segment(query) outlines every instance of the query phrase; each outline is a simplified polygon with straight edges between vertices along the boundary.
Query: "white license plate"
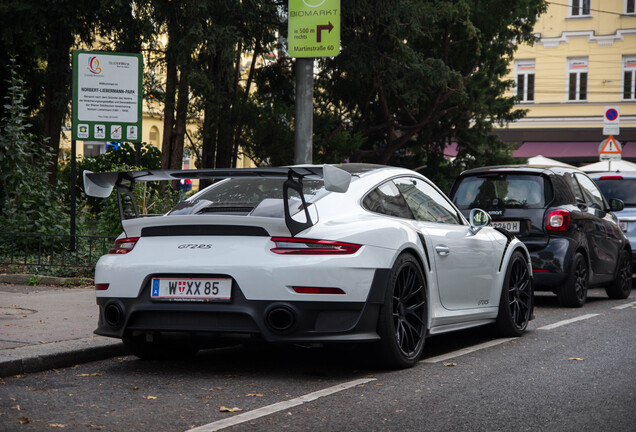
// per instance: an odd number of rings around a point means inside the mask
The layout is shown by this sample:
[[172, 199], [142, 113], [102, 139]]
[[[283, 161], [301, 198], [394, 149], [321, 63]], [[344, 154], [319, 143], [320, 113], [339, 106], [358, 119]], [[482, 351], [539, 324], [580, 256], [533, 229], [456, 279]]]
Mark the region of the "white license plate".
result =
[[157, 300], [180, 301], [229, 302], [231, 299], [231, 294], [232, 278], [215, 278], [211, 279], [205, 278], [153, 278], [151, 282], [151, 299]]
[[495, 228], [496, 227], [502, 228], [510, 232], [517, 233], [521, 230], [519, 229], [520, 225], [520, 221], [493, 221], [492, 224]]

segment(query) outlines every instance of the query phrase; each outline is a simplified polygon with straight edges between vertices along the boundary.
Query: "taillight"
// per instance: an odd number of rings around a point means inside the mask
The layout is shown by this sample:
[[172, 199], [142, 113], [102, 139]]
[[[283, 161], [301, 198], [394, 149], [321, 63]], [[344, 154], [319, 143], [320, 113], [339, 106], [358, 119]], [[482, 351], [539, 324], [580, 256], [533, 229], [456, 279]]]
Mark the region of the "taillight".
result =
[[139, 239], [139, 237], [134, 237], [130, 238], [124, 238], [116, 240], [113, 247], [109, 250], [109, 254], [126, 254], [132, 250]]
[[340, 255], [349, 254], [353, 254], [358, 251], [361, 245], [326, 240], [306, 239], [298, 238], [276, 237], [272, 237], [271, 241], [275, 243], [276, 247], [271, 249], [272, 252], [279, 254], [322, 254], [331, 255], [335, 254]]
[[546, 229], [550, 231], [566, 231], [570, 224], [570, 213], [565, 210], [554, 210], [548, 214], [546, 222]]
[[618, 175], [615, 175], [611, 176], [602, 176], [598, 179], [601, 180], [622, 180], [623, 178], [623, 177]]
[[109, 288], [109, 283], [98, 283], [96, 284], [95, 285], [95, 290], [101, 291], [106, 290]]

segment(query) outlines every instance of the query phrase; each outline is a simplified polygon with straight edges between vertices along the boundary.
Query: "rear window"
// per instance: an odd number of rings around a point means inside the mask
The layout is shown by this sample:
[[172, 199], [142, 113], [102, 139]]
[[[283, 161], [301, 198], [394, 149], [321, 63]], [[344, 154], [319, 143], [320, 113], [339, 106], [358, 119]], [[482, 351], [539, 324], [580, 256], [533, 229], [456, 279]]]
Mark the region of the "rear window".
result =
[[459, 209], [481, 208], [486, 210], [496, 208], [543, 208], [546, 202], [545, 179], [540, 175], [523, 175], [503, 173], [488, 173], [482, 175], [470, 176], [462, 178], [453, 195], [453, 201]]
[[594, 180], [601, 190], [605, 198], [608, 200], [613, 198], [622, 200], [627, 205], [632, 206], [636, 206], [636, 178], [610, 178], [614, 176], [608, 176], [607, 179], [602, 178]]
[[[275, 178], [231, 178], [217, 182], [183, 202], [180, 203], [169, 213], [173, 215], [180, 214], [223, 213], [236, 214], [250, 214], [261, 202], [265, 206], [279, 206], [282, 218], [283, 186], [285, 179]], [[315, 202], [321, 197], [329, 193], [325, 188], [323, 180], [303, 180], [303, 187], [304, 196], [307, 203]], [[290, 189], [290, 203], [296, 201], [300, 204], [300, 198], [296, 192]]]

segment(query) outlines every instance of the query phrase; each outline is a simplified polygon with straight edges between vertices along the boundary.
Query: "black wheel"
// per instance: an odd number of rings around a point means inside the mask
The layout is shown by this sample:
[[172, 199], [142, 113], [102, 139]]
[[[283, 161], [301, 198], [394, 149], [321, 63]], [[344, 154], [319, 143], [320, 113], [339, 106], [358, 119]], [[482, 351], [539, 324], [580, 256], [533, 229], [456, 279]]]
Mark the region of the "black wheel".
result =
[[504, 282], [502, 289], [496, 325], [499, 335], [516, 337], [524, 333], [531, 318], [533, 306], [533, 286], [528, 261], [521, 252], [515, 251], [512, 256], [507, 269]]
[[630, 295], [632, 286], [632, 280], [631, 257], [627, 250], [622, 250], [619, 255], [616, 277], [609, 286], [606, 287], [606, 292], [609, 298], [614, 299], [625, 299]]
[[380, 311], [378, 327], [378, 332], [381, 338], [380, 345], [381, 353], [386, 366], [397, 368], [405, 368], [414, 366], [421, 357], [425, 340], [427, 327], [427, 307], [426, 286], [421, 268], [417, 260], [411, 254], [403, 254], [395, 261], [387, 286], [384, 303]]
[[574, 257], [572, 267], [564, 285], [557, 290], [557, 298], [560, 305], [567, 307], [581, 307], [585, 303], [587, 296], [589, 273], [587, 261], [583, 255], [579, 252], [577, 252]]
[[193, 356], [198, 352], [198, 348], [188, 340], [170, 339], [165, 339], [154, 337], [153, 340], [148, 340], [144, 334], [122, 338], [123, 343], [130, 352], [137, 357], [143, 360], [179, 360], [189, 358]]

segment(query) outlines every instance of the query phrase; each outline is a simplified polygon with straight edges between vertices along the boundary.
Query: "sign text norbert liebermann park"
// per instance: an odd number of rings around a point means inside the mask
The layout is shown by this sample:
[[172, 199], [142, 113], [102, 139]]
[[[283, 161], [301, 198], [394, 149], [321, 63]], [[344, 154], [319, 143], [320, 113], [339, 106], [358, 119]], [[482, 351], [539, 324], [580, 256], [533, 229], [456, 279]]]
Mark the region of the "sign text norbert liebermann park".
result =
[[141, 141], [142, 108], [142, 58], [140, 54], [132, 54], [84, 51], [74, 51], [73, 56], [73, 139], [96, 141], [116, 141], [137, 142]]
[[339, 52], [340, 18], [340, 0], [289, 0], [288, 36], [288, 48], [290, 57], [319, 57], [336, 56]]

